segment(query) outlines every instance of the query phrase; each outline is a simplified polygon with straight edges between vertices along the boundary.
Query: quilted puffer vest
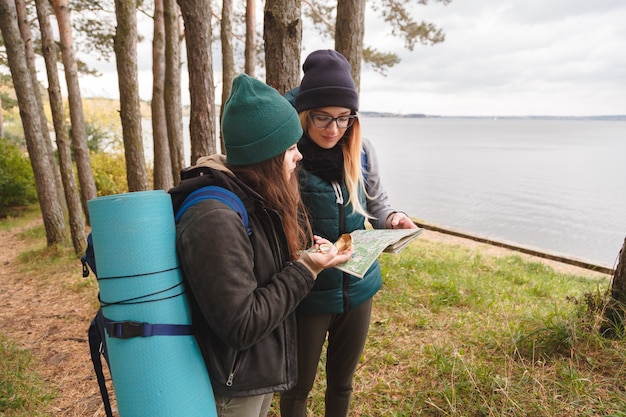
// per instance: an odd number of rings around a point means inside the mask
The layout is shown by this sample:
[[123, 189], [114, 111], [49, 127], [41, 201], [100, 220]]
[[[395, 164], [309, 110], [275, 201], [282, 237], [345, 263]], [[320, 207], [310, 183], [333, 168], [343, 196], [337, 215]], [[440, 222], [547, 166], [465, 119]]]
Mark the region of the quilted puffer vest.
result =
[[[301, 168], [300, 173], [300, 181], [303, 201], [308, 211], [312, 224], [314, 234], [321, 236], [333, 242], [343, 233], [349, 233], [355, 230], [364, 229], [365, 219], [363, 215], [353, 212], [352, 206], [347, 204], [347, 191], [344, 184], [329, 183]], [[309, 296], [302, 301], [298, 308], [298, 314], [339, 314], [356, 307], [373, 296], [382, 287], [382, 277], [379, 263], [376, 261], [362, 279], [347, 274], [333, 268], [321, 271]], [[362, 195], [362, 203], [365, 204], [365, 199]]]

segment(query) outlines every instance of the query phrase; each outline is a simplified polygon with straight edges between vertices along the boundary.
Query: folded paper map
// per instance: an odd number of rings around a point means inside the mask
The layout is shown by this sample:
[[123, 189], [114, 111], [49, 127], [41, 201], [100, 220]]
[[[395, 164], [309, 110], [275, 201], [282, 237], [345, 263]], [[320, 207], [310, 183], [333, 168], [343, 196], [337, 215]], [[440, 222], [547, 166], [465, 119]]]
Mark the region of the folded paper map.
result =
[[417, 229], [378, 229], [356, 230], [351, 233], [354, 249], [354, 253], [350, 260], [335, 267], [340, 270], [360, 278], [362, 278], [370, 267], [382, 252], [394, 253], [398, 253], [404, 249], [407, 245], [424, 230], [419, 228]]

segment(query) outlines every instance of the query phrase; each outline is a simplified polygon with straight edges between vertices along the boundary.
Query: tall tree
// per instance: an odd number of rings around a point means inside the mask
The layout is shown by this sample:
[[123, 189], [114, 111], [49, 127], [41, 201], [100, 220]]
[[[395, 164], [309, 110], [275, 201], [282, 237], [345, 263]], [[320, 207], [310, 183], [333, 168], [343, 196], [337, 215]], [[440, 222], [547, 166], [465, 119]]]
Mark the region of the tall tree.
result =
[[39, 202], [46, 232], [48, 246], [62, 242], [66, 237], [66, 226], [63, 212], [54, 178], [50, 174], [54, 168], [51, 165], [45, 141], [39, 107], [34, 97], [39, 92], [33, 82], [26, 58], [25, 45], [20, 33], [16, 8], [14, 0], [0, 0], [0, 28], [5, 44], [7, 58], [17, 97], [28, 150], [33, 169]]
[[88, 219], [87, 201], [97, 196], [97, 191], [91, 165], [89, 149], [87, 145], [87, 138], [78, 74], [78, 69], [74, 49], [69, 5], [66, 0], [53, 0], [52, 2], [59, 29], [60, 47], [68, 93], [68, 98], [71, 126], [71, 133], [73, 157], [76, 163], [78, 178], [84, 211]]
[[256, 30], [255, 25], [256, 19], [255, 12], [256, 4], [255, 0], [246, 0], [246, 25], [245, 48], [245, 73], [252, 77], [255, 75], [256, 59], [255, 60], [256, 52]]
[[151, 116], [154, 150], [154, 171], [153, 175], [154, 185], [154, 189], [160, 189], [167, 190], [173, 186], [173, 173], [168, 140], [164, 89], [165, 83], [165, 39], [164, 6], [164, 0], [154, 0], [154, 24], [152, 48], [153, 63], [152, 64], [153, 82], [151, 106]]
[[185, 163], [183, 141], [182, 108], [181, 77], [181, 43], [180, 17], [179, 8], [175, 0], [164, 0], [165, 47], [165, 74], [164, 87], [165, 101], [167, 105], [165, 110], [166, 114], [167, 130], [171, 157], [172, 173], [176, 183], [180, 180], [180, 173], [183, 168]]
[[71, 153], [66, 124], [57, 66], [57, 48], [49, 18], [50, 11], [48, 7], [48, 2], [44, 0], [36, 0], [36, 7], [41, 35], [42, 49], [46, 67], [48, 82], [48, 90], [59, 160], [60, 170], [69, 216], [72, 241], [75, 253], [79, 254], [85, 251], [85, 220], [79, 192], [75, 179]]
[[[37, 70], [35, 62], [35, 53], [32, 36], [31, 29], [30, 19], [28, 15], [25, 2], [22, 0], [16, 0], [15, 3], [18, 19], [18, 23], [24, 43], [27, 64], [31, 74], [33, 86], [35, 87], [36, 94], [34, 98], [40, 110], [39, 113], [41, 119], [42, 133], [45, 139], [44, 144], [46, 147], [52, 170], [50, 173], [54, 179], [58, 190], [62, 187], [60, 172], [57, 165], [48, 128], [48, 121], [44, 109], [42, 95], [40, 94], [39, 83], [37, 76]], [[60, 202], [62, 206], [65, 206], [65, 201], [61, 200]]]
[[117, 25], [114, 44], [120, 97], [120, 112], [125, 153], [128, 188], [130, 192], [147, 190], [149, 186], [143, 146], [139, 92], [138, 84], [137, 45], [138, 40], [137, 23], [137, 2], [133, 0], [115, 0], [115, 9]]
[[337, 21], [335, 33], [335, 49], [346, 57], [351, 64], [351, 73], [358, 92], [360, 89], [360, 81], [361, 65], [363, 58], [363, 48], [366, 0], [344, 0], [337, 3]]
[[[233, 27], [232, 29], [233, 5], [232, 0], [223, 0], [222, 7], [222, 13], [220, 29], [220, 35], [222, 51], [222, 96], [220, 110], [220, 131], [221, 133], [221, 121], [225, 104], [230, 95], [232, 87], [232, 83], [236, 75], [235, 68], [234, 49], [232, 39]], [[220, 134], [220, 147], [223, 153], [225, 151], [225, 147], [222, 134]]]
[[266, 71], [266, 83], [275, 88], [282, 94], [300, 83], [300, 55], [302, 39], [301, 0], [266, 0], [264, 18], [265, 61]]
[[211, 22], [212, 16], [210, 0], [178, 0], [185, 24], [186, 45], [189, 71], [189, 84], [191, 108], [190, 115], [191, 165], [193, 165], [200, 156], [216, 153], [215, 116], [215, 89], [213, 79], [212, 41]]

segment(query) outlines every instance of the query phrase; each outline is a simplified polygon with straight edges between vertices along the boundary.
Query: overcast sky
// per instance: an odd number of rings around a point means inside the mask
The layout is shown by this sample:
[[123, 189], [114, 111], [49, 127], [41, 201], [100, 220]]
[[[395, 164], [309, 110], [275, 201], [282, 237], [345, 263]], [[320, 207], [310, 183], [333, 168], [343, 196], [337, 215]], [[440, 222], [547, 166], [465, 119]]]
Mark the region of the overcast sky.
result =
[[[389, 27], [383, 25], [378, 17], [368, 12], [365, 33], [365, 44], [381, 51], [394, 51], [402, 61], [382, 76], [366, 66], [362, 69], [360, 110], [401, 113], [423, 113], [431, 115], [605, 115], [626, 114], [626, 0], [453, 0], [447, 7], [433, 1], [427, 6], [415, 5], [414, 17], [433, 23], [445, 31], [446, 41], [433, 46], [419, 45], [411, 52], [403, 48], [403, 41], [391, 36]], [[100, 64], [98, 69], [106, 75], [95, 79], [91, 77], [81, 80], [84, 97], [115, 95], [116, 79], [107, 73], [115, 68]], [[143, 99], [149, 99], [151, 92], [151, 60], [150, 43], [152, 35], [149, 31], [139, 53], [140, 67], [140, 93]], [[303, 58], [314, 49], [333, 48], [333, 41], [312, 41], [305, 33]], [[222, 77], [216, 73], [215, 81]], [[187, 96], [187, 84], [183, 89]]]

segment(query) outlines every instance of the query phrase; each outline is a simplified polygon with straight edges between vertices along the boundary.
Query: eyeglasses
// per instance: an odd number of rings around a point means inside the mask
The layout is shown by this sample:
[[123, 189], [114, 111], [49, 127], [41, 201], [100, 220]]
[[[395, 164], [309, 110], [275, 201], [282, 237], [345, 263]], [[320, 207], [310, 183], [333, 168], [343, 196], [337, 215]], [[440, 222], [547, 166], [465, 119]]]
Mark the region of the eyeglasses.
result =
[[323, 114], [309, 113], [311, 119], [316, 128], [328, 128], [332, 123], [334, 121], [339, 129], [346, 129], [350, 127], [358, 117], [357, 115], [350, 115], [335, 117]]

